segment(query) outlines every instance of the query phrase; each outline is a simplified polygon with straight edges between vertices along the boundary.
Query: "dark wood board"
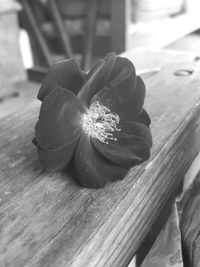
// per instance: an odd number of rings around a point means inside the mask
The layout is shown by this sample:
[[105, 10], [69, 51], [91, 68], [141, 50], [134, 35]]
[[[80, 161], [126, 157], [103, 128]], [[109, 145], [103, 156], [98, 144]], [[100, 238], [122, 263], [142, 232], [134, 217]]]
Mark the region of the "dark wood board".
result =
[[[34, 125], [37, 119], [40, 103], [35, 101], [22, 111], [4, 118], [0, 120], [0, 253], [0, 266], [77, 266], [126, 266], [133, 256], [169, 197], [179, 185], [185, 172], [200, 149], [200, 63], [195, 60], [195, 54], [176, 53], [167, 51], [131, 53], [125, 55], [137, 62], [136, 66], [152, 67], [161, 66], [162, 68], [159, 72], [145, 79], [147, 90], [145, 105], [152, 119], [152, 131], [154, 143], [150, 160], [141, 166], [132, 169], [123, 181], [108, 184], [105, 188], [97, 190], [91, 190], [79, 187], [73, 180], [69, 174], [43, 172], [38, 160], [37, 152], [31, 141], [34, 135]], [[194, 70], [190, 76], [175, 76], [174, 72], [180, 69]]]

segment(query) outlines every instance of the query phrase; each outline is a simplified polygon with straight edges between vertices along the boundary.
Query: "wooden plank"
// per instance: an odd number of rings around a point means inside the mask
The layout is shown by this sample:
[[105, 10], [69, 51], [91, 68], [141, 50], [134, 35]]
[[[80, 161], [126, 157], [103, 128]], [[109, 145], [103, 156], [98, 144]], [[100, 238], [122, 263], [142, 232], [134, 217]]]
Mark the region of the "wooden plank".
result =
[[[10, 85], [9, 84], [4, 87], [4, 90], [8, 92], [5, 94], [0, 98], [0, 118], [7, 116], [9, 114], [16, 113], [20, 111], [25, 109], [29, 103], [30, 103], [35, 99], [39, 88], [39, 84], [34, 83], [25, 81], [24, 82], [20, 82]], [[8, 88], [8, 86], [10, 87], [12, 88]]]
[[[176, 189], [182, 179], [183, 175], [200, 149], [200, 119], [199, 115], [200, 109], [199, 101], [200, 97], [199, 78], [200, 65], [198, 61], [194, 61], [195, 55], [182, 53], [162, 68], [160, 72], [146, 79], [147, 95], [145, 106], [152, 118], [152, 130], [154, 145], [149, 162], [131, 170], [124, 181], [108, 184], [104, 189], [94, 190], [81, 188], [72, 180], [72, 174], [56, 173], [52, 174], [43, 172], [39, 164], [36, 150], [31, 143], [34, 132], [34, 125], [38, 115], [39, 103], [35, 102], [22, 112], [6, 118], [0, 121], [0, 128], [5, 130], [0, 132], [0, 146], [1, 150], [0, 159], [0, 223], [1, 227], [0, 242], [0, 265], [35, 266], [126, 266], [149, 230], [166, 201], [168, 196]], [[174, 72], [179, 68], [192, 69], [193, 73], [189, 76], [175, 76]], [[167, 51], [160, 51], [155, 58], [161, 62], [172, 54]], [[130, 58], [147, 61], [146, 55], [130, 53]], [[142, 66], [146, 68], [148, 64]]]
[[[78, 0], [57, 0], [58, 4], [63, 16], [65, 17], [69, 17], [73, 18], [78, 17], [85, 17], [86, 12], [87, 14], [88, 5], [86, 5], [86, 1]], [[101, 0], [100, 2], [99, 11], [100, 16], [107, 17], [110, 15], [110, 1], [105, 0]]]
[[32, 81], [36, 82], [41, 83], [47, 74], [48, 70], [47, 68], [39, 67], [34, 67], [27, 70], [28, 75], [28, 79], [31, 81]]
[[111, 46], [113, 51], [117, 53], [121, 53], [123, 52], [127, 49], [129, 42], [129, 26], [131, 22], [131, 1], [129, 0], [111, 0]]

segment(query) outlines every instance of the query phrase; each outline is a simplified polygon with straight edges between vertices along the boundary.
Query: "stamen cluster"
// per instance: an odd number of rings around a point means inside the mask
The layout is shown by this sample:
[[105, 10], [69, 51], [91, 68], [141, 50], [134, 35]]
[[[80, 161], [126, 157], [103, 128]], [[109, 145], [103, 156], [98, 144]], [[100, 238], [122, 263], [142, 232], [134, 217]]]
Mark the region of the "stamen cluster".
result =
[[121, 131], [121, 129], [117, 128], [117, 124], [119, 123], [120, 119], [118, 115], [105, 106], [101, 105], [100, 105], [98, 101], [97, 101], [92, 104], [87, 112], [83, 116], [83, 121], [82, 123], [83, 131], [90, 136], [94, 138], [96, 138], [102, 142], [108, 144], [107, 140], [111, 140], [118, 141], [116, 140], [118, 139], [113, 137], [113, 132], [116, 131]]

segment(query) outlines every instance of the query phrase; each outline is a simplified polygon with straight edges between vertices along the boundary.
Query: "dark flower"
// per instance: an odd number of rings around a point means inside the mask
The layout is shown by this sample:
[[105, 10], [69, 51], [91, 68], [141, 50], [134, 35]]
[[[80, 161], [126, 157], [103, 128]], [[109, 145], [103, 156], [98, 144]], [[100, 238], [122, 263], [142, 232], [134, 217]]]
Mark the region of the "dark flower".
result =
[[136, 75], [134, 66], [128, 59], [116, 56], [114, 53], [110, 53], [96, 64], [88, 74], [82, 71], [73, 59], [65, 60], [54, 64], [43, 82], [37, 97], [42, 101], [39, 119], [35, 127], [35, 138], [33, 141], [38, 149], [39, 157], [44, 169], [52, 171], [60, 171], [65, 169], [71, 162], [74, 169], [77, 181], [82, 185], [88, 187], [103, 187], [107, 181], [122, 180], [130, 168], [143, 162], [149, 158], [152, 144], [152, 137], [149, 129], [150, 121], [148, 114], [143, 108], [145, 93], [145, 85], [142, 79]]

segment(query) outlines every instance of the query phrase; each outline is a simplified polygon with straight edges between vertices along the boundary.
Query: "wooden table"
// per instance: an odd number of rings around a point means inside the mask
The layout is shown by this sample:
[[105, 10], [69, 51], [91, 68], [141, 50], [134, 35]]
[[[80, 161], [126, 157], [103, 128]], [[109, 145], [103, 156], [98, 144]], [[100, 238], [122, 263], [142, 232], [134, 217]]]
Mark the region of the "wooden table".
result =
[[[162, 67], [159, 72], [149, 75], [144, 75], [147, 88], [147, 95], [145, 105], [152, 119], [152, 131], [154, 143], [150, 160], [141, 166], [131, 169], [125, 180], [115, 183], [110, 183], [103, 189], [98, 190], [81, 188], [72, 180], [70, 175], [65, 175], [61, 173], [49, 173], [43, 172], [40, 166], [36, 150], [31, 141], [34, 135], [34, 126], [37, 119], [40, 103], [36, 100], [22, 111], [4, 118], [0, 120], [0, 253], [0, 266], [18, 266], [42, 267], [81, 266], [85, 267], [104, 266], [127, 266], [133, 256], [144, 239], [158, 215], [181, 181], [185, 172], [200, 149], [200, 62], [195, 54], [190, 54], [167, 51], [148, 51], [127, 53], [125, 55], [135, 62], [137, 70], [147, 68]], [[175, 71], [185, 69], [192, 71], [189, 76], [175, 76]]]

